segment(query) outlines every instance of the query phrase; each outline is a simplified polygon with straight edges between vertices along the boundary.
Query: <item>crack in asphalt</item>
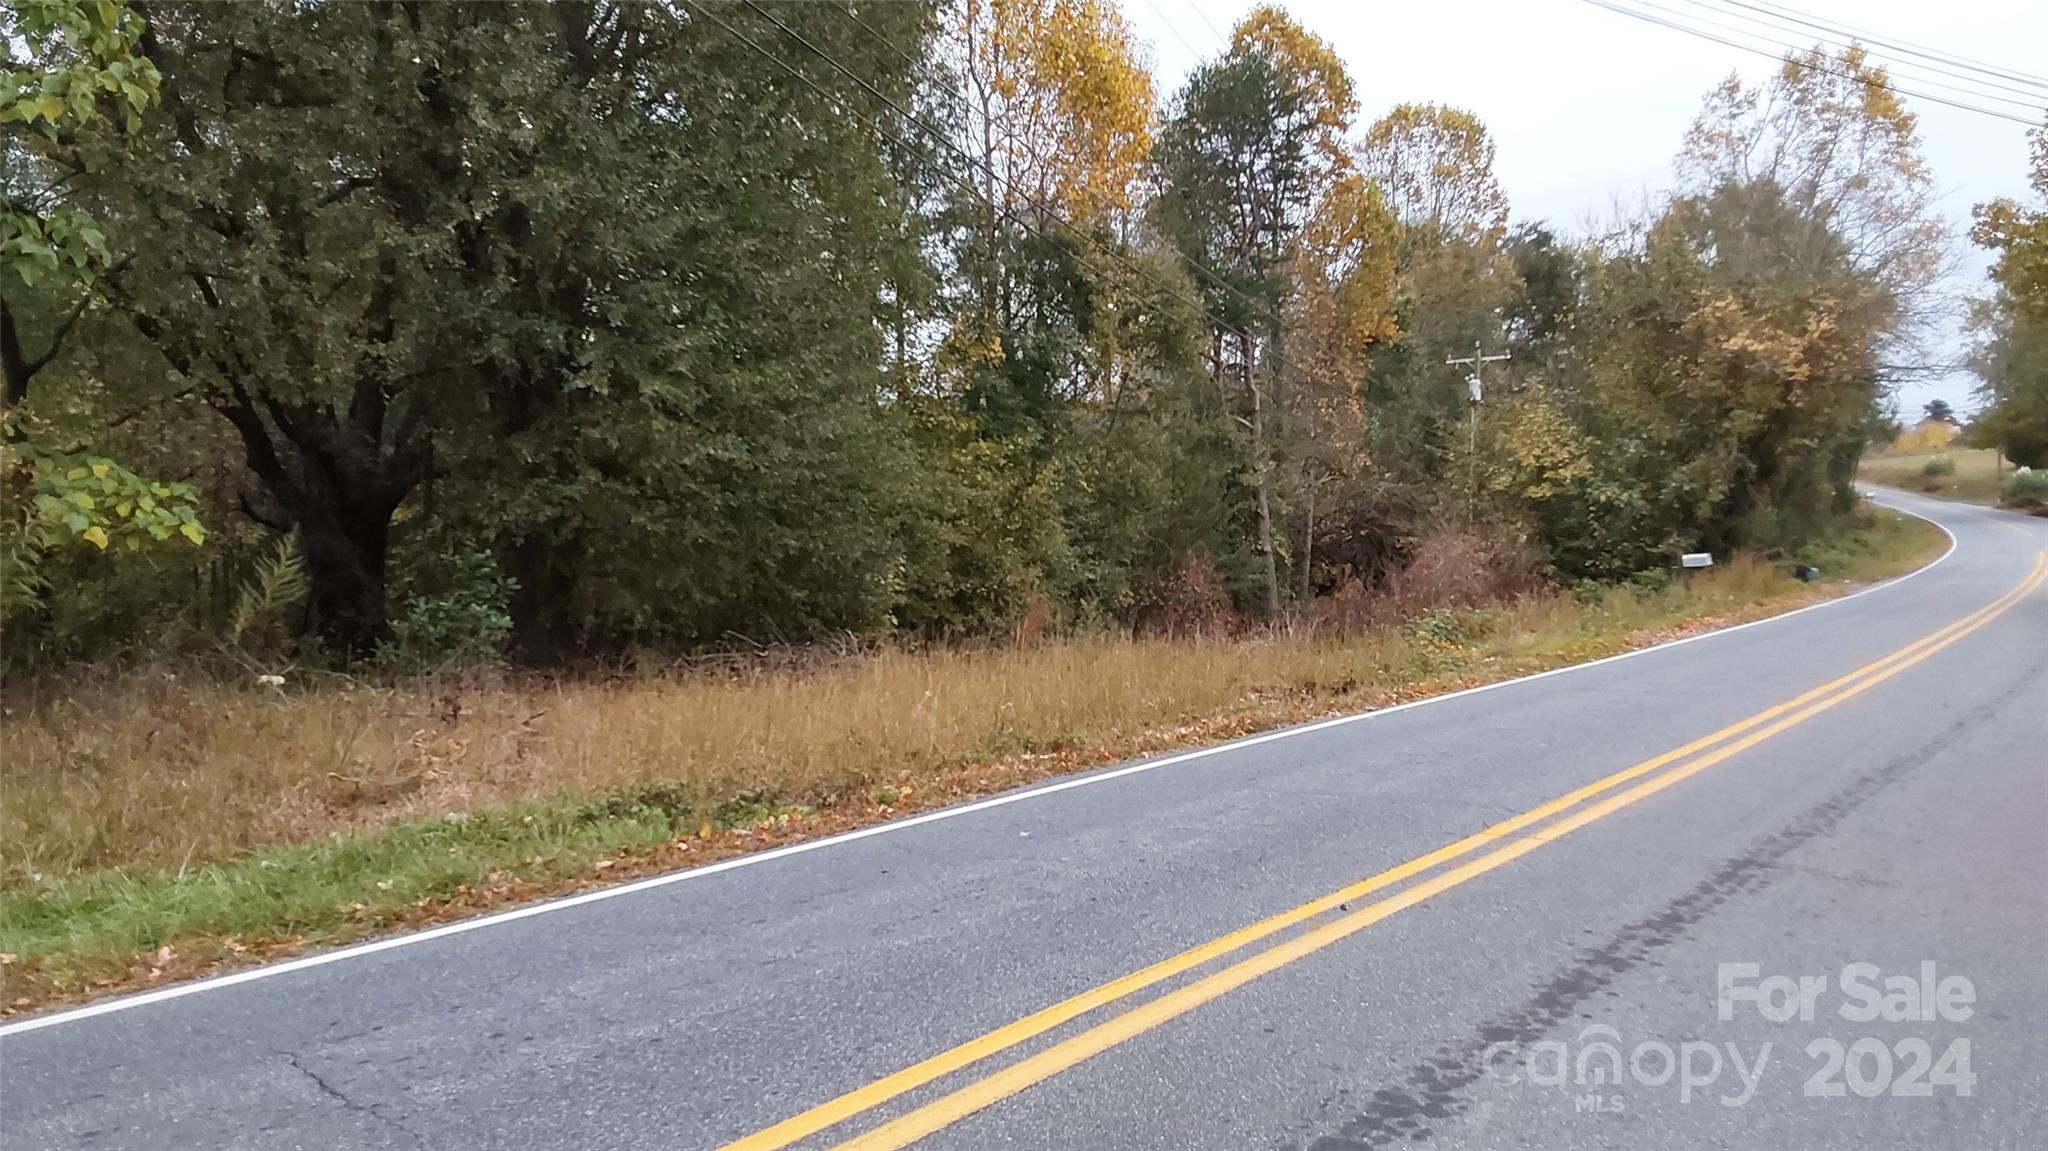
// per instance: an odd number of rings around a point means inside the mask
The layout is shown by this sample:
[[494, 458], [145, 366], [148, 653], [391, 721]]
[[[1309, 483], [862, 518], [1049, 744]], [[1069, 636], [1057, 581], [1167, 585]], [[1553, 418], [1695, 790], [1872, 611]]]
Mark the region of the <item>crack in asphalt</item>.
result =
[[297, 1052], [287, 1050], [275, 1052], [291, 1067], [311, 1082], [320, 1093], [336, 1102], [345, 1110], [366, 1115], [380, 1123], [404, 1135], [416, 1146], [425, 1146], [424, 1138], [401, 1122], [381, 1113], [376, 1105], [359, 1102], [331, 1084], [326, 1078], [309, 1066]]
[[[1402, 1085], [1375, 1089], [1368, 1102], [1334, 1132], [1308, 1141], [1307, 1151], [1361, 1151], [1432, 1136], [1434, 1124], [1463, 1116], [1472, 1106], [1464, 1092], [1486, 1075], [1485, 1052], [1495, 1043], [1532, 1044], [1575, 1015], [1580, 1007], [1624, 974], [1651, 962], [1662, 948], [1687, 936], [1693, 927], [1738, 896], [1764, 890], [1784, 872], [1783, 861], [1807, 842], [1830, 833], [1850, 814], [1884, 789], [1955, 744], [1964, 734], [2026, 692], [2048, 665], [2037, 661], [2008, 691], [1962, 716], [1927, 743], [1871, 771], [1717, 866], [1706, 878], [1653, 915], [1625, 925], [1599, 946], [1577, 952], [1573, 962], [1543, 985], [1518, 1009], [1481, 1024], [1460, 1045], [1444, 1047], [1411, 1067]], [[1317, 1112], [1343, 1107], [1351, 1093], [1345, 1088], [1323, 1102]]]

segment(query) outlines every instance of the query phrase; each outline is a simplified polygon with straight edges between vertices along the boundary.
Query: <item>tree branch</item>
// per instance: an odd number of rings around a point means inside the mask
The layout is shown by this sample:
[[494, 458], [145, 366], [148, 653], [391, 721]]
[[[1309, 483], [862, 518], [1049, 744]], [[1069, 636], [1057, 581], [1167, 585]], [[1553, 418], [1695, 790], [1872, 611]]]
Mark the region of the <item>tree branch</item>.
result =
[[240, 509], [247, 518], [260, 525], [282, 533], [292, 531], [296, 525], [288, 519], [274, 518], [266, 515], [256, 507], [246, 491], [237, 491], [237, 499]]

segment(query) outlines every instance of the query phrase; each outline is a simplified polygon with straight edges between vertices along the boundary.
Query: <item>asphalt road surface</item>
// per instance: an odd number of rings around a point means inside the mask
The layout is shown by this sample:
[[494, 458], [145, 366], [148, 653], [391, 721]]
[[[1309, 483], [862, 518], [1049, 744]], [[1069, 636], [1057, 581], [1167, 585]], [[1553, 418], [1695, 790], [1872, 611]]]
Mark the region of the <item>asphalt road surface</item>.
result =
[[2048, 1148], [2048, 577], [2048, 521], [1886, 494], [1951, 528], [1955, 551], [1909, 580], [1759, 625], [1454, 698], [1103, 773], [844, 840], [376, 950], [0, 1030], [0, 1146], [14, 1148], [191, 1147], [815, 1148], [1338, 1149], [1390, 1146], [1478, 1148]]

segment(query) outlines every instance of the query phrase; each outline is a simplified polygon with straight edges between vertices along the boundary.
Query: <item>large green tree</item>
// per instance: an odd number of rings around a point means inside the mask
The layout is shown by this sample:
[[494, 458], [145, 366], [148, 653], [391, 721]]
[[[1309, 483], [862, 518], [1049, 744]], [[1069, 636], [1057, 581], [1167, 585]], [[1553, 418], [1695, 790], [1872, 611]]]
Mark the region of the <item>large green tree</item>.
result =
[[[163, 76], [164, 104], [143, 146], [116, 153], [85, 139], [73, 147], [80, 193], [120, 225], [107, 299], [175, 388], [195, 392], [236, 431], [250, 478], [243, 507], [263, 523], [297, 532], [309, 568], [314, 621], [335, 647], [364, 653], [383, 635], [394, 523], [445, 531], [492, 553], [518, 587], [511, 605], [526, 654], [552, 659], [591, 639], [651, 629], [697, 639], [773, 620], [794, 631], [873, 624], [887, 612], [890, 528], [874, 501], [895, 470], [867, 457], [878, 415], [882, 268], [898, 239], [893, 189], [862, 113], [875, 101], [749, 10], [610, 4], [415, 5], [334, 3], [301, 6], [178, 4], [141, 5], [140, 50]], [[903, 56], [817, 5], [762, 9], [824, 41], [868, 83], [905, 89]], [[930, 11], [905, 4], [869, 14], [916, 51]]]

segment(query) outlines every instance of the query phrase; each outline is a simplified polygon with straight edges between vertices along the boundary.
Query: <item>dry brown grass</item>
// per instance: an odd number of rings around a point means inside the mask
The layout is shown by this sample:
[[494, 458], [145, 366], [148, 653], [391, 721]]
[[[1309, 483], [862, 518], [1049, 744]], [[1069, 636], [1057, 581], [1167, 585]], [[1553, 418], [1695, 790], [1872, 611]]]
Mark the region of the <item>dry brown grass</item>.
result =
[[[378, 687], [334, 682], [295, 684], [291, 690], [139, 674], [9, 690], [0, 729], [0, 1015], [287, 955], [840, 831], [1130, 756], [1194, 745], [1573, 663], [1782, 609], [1831, 592], [1742, 561], [1653, 594], [1615, 589], [1593, 604], [1542, 592], [1484, 606], [1458, 606], [1510, 586], [1470, 582], [1470, 541], [1437, 540], [1444, 562], [1378, 594], [1411, 614], [1388, 623], [1385, 603], [1247, 636], [1196, 600], [1194, 638], [1017, 636], [1009, 649], [800, 653], [606, 681], [499, 680]], [[1934, 527], [1881, 516], [1840, 539], [1822, 563], [1847, 579], [1873, 579], [1920, 564], [1945, 542]]]
[[1616, 649], [1632, 632], [1807, 593], [1765, 569], [1740, 563], [1658, 597], [1616, 592], [1595, 606], [1545, 594], [1426, 626], [1378, 627], [1345, 636], [1309, 628], [1248, 638], [1074, 638], [998, 650], [886, 651], [802, 667], [652, 675], [597, 682], [436, 682], [403, 687], [309, 686], [288, 690], [139, 674], [11, 695], [0, 753], [0, 862], [5, 886], [113, 867], [175, 869], [264, 847], [518, 801], [673, 784], [701, 810], [740, 794], [766, 794], [781, 802], [826, 806], [967, 764], [1056, 751], [1111, 754], [1282, 700], [1351, 701], [1437, 676], [1510, 670]]

